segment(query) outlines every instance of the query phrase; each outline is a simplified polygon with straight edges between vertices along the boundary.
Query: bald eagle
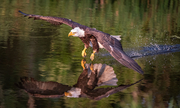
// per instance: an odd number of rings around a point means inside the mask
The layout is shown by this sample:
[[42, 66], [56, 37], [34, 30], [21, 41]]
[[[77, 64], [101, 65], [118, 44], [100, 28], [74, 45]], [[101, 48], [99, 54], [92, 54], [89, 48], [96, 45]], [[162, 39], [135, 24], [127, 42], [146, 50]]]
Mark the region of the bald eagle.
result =
[[140, 73], [143, 74], [143, 72], [140, 66], [131, 58], [124, 52], [121, 44], [119, 40], [109, 34], [103, 32], [95, 29], [93, 28], [88, 27], [75, 22], [70, 19], [62, 18], [58, 17], [44, 16], [29, 14], [24, 13], [20, 11], [19, 12], [25, 16], [27, 16], [30, 18], [34, 18], [34, 20], [44, 20], [56, 25], [66, 24], [67, 25], [73, 28], [68, 35], [69, 36], [73, 36], [78, 37], [81, 39], [85, 46], [83, 52], [82, 50], [82, 55], [83, 57], [86, 56], [86, 50], [89, 46], [90, 42], [92, 43], [93, 48], [93, 52], [90, 57], [92, 61], [94, 58], [94, 54], [99, 51], [99, 47], [105, 48], [115, 59], [123, 65]]
[[93, 69], [90, 69], [91, 65], [90, 64], [86, 64], [85, 67], [80, 75], [76, 84], [71, 87], [71, 86], [51, 81], [46, 82], [38, 81], [32, 78], [24, 77], [20, 79], [22, 80], [18, 83], [16, 83], [16, 86], [25, 91], [31, 95], [35, 97], [44, 98], [57, 98], [67, 96], [65, 97], [70, 97], [77, 98], [82, 97], [89, 98], [93, 100], [99, 100], [103, 98], [123, 90], [139, 82], [139, 81], [135, 83], [128, 85], [120, 85], [114, 88], [110, 87], [102, 88], [96, 88], [99, 86], [105, 85], [116, 86], [117, 84], [118, 78], [117, 80], [116, 75], [114, 72], [113, 68], [105, 64], [94, 64]]

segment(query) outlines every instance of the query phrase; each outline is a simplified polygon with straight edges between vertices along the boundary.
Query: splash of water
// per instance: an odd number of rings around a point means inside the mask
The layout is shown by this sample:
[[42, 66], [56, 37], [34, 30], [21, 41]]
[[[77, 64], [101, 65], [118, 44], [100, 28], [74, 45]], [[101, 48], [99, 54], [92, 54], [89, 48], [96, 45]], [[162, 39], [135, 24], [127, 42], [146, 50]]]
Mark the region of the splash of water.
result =
[[136, 58], [146, 56], [153, 55], [162, 54], [174, 52], [180, 52], [180, 44], [172, 45], [159, 45], [155, 44], [147, 47], [142, 47], [142, 50], [138, 51], [133, 51], [128, 53], [128, 55], [132, 58]]

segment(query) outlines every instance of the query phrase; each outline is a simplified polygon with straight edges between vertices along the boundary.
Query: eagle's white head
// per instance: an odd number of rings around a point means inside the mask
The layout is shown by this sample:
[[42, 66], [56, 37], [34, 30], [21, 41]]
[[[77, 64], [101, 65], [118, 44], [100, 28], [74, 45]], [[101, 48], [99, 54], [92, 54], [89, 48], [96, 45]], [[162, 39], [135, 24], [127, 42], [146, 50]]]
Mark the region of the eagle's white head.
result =
[[68, 35], [68, 36], [81, 37], [85, 37], [85, 31], [84, 30], [79, 28], [80, 27], [74, 27], [76, 28], [72, 29]]
[[81, 89], [80, 88], [76, 88], [74, 87], [72, 88], [63, 94], [65, 94], [65, 96], [70, 97], [78, 98], [81, 94]]

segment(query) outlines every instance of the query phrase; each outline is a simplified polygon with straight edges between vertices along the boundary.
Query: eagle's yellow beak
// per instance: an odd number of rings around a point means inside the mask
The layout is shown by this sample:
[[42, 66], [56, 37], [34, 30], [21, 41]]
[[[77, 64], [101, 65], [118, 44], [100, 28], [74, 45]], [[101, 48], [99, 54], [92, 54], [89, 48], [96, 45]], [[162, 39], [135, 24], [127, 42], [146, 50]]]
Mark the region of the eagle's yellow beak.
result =
[[67, 37], [75, 35], [75, 33], [71, 32], [67, 35], [69, 36]]
[[72, 94], [67, 92], [65, 92], [64, 95], [67, 96], [72, 96]]

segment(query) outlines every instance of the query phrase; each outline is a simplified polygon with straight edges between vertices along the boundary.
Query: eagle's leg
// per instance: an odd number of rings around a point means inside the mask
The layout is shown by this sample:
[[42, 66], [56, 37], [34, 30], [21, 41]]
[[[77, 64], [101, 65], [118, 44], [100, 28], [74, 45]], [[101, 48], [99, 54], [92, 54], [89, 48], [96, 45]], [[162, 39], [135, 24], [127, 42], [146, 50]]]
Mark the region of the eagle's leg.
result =
[[81, 65], [84, 71], [85, 67], [86, 61], [87, 60], [83, 59], [82, 58]]
[[88, 48], [85, 47], [82, 52], [82, 57], [85, 57], [86, 55], [86, 49]]
[[95, 60], [94, 59], [94, 55], [95, 56], [94, 54], [97, 52], [95, 51], [94, 50], [90, 57], [91, 61]]
[[93, 48], [93, 52], [90, 57], [91, 61], [95, 60], [94, 59], [95, 54], [94, 56], [94, 54], [99, 51], [99, 47], [97, 39], [93, 36], [91, 36], [90, 40], [92, 44]]

